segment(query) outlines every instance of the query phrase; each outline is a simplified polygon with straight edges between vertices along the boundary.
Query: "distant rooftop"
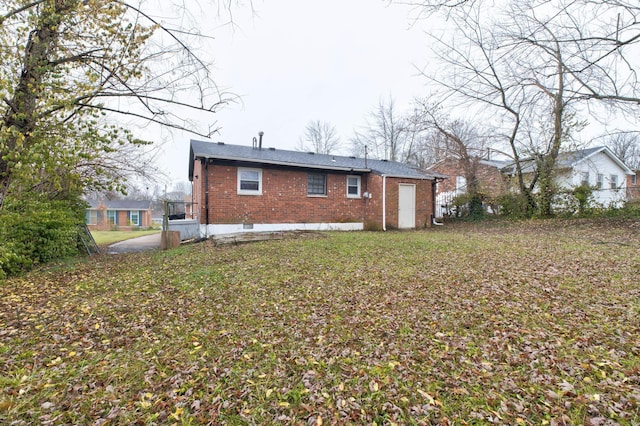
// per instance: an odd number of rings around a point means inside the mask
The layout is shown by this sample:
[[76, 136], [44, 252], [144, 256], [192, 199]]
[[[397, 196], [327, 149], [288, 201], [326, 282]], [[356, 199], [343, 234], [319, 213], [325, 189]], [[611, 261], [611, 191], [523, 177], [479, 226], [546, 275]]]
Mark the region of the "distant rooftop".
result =
[[97, 199], [87, 199], [86, 202], [90, 205], [90, 209], [98, 209], [102, 203], [107, 209], [114, 210], [147, 210], [151, 204], [151, 200], [119, 200]]

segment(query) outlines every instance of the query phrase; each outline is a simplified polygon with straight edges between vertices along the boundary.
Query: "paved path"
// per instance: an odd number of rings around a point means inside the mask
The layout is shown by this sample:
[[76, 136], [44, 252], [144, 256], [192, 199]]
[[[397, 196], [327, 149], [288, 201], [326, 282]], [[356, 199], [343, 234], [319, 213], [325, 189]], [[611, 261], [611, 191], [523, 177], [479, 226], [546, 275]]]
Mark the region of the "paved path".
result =
[[152, 250], [160, 248], [161, 240], [161, 232], [156, 234], [148, 235], [130, 239], [112, 244], [108, 248], [108, 253], [111, 254]]

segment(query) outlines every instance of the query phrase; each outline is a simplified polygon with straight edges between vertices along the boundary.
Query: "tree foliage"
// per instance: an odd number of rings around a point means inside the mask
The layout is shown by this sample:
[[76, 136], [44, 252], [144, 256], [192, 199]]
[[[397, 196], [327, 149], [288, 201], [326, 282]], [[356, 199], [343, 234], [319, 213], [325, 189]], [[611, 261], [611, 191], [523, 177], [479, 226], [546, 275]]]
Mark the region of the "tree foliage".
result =
[[[75, 242], [44, 231], [40, 225], [56, 228], [61, 235], [75, 235], [76, 225], [82, 222], [74, 210], [82, 192], [94, 190], [125, 191], [129, 176], [148, 173], [151, 158], [147, 155], [151, 142], [138, 138], [129, 127], [132, 121], [147, 124], [155, 124], [208, 136], [214, 128], [201, 129], [188, 119], [200, 113], [212, 114], [225, 102], [210, 73], [208, 64], [198, 54], [197, 46], [201, 35], [184, 20], [177, 25], [160, 21], [146, 10], [159, 4], [142, 1], [138, 2], [95, 0], [0, 0], [0, 206], [3, 257], [17, 262], [16, 256], [26, 259], [25, 265], [49, 259], [49, 253], [64, 254], [65, 250], [75, 250]], [[58, 252], [45, 249], [51, 244], [40, 241], [43, 246], [32, 250], [26, 246], [39, 239], [28, 235], [48, 235], [47, 240], [59, 245]], [[10, 236], [6, 223], [16, 223], [14, 217], [23, 217], [19, 224], [30, 231]], [[54, 221], [41, 216], [47, 212], [62, 218]], [[174, 4], [163, 3], [166, 9]]]
[[[72, 188], [103, 187], [118, 187], [122, 182], [121, 160], [136, 158], [137, 148], [129, 151], [133, 157], [117, 156], [129, 147], [139, 147], [147, 143], [138, 139], [113, 117], [137, 118], [171, 127], [199, 131], [176, 113], [177, 108], [214, 112], [222, 101], [205, 63], [199, 59], [189, 45], [191, 33], [164, 26], [141, 8], [144, 4], [98, 0], [3, 0], [0, 4], [0, 93], [3, 99], [2, 119], [0, 123], [0, 209], [8, 192], [21, 193], [36, 189], [49, 194]], [[39, 171], [36, 180], [32, 179], [32, 170]]]

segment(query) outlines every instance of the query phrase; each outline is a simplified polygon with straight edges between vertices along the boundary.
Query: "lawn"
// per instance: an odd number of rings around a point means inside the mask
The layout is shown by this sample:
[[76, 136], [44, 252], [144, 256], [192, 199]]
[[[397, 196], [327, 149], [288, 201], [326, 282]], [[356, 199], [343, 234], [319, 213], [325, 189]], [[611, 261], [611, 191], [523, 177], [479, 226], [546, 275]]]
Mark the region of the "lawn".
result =
[[118, 242], [147, 235], [155, 234], [161, 232], [155, 228], [150, 230], [121, 231], [90, 231], [97, 245], [107, 245]]
[[217, 246], [203, 242], [170, 251], [103, 256], [73, 265], [51, 266], [0, 285], [0, 424], [382, 424], [639, 425], [640, 416], [640, 221], [537, 222], [452, 226], [417, 232], [332, 233], [234, 246]]

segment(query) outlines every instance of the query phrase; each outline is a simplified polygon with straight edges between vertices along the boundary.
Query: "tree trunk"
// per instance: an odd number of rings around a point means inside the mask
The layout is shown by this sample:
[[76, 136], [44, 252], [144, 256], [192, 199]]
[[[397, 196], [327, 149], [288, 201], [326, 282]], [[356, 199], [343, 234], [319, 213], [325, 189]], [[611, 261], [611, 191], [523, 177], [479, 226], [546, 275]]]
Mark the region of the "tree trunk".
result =
[[56, 31], [65, 13], [73, 7], [77, 0], [55, 0], [51, 6], [44, 6], [37, 22], [36, 28], [29, 35], [25, 50], [23, 67], [17, 83], [13, 98], [7, 102], [9, 105], [2, 119], [1, 127], [7, 134], [3, 148], [0, 152], [0, 211], [10, 188], [16, 163], [20, 161], [21, 154], [29, 150], [32, 140], [32, 134], [37, 123], [36, 110], [38, 99], [43, 89], [42, 81], [46, 75], [51, 72], [50, 54], [58, 42], [58, 35]]
[[544, 217], [548, 217], [552, 215], [552, 202], [555, 191], [554, 176], [556, 161], [561, 147], [563, 136], [564, 102], [564, 70], [560, 48], [558, 41], [554, 38], [556, 49], [555, 53], [556, 55], [558, 88], [553, 98], [553, 107], [554, 131], [549, 151], [544, 157], [538, 166], [540, 197], [540, 214]]

